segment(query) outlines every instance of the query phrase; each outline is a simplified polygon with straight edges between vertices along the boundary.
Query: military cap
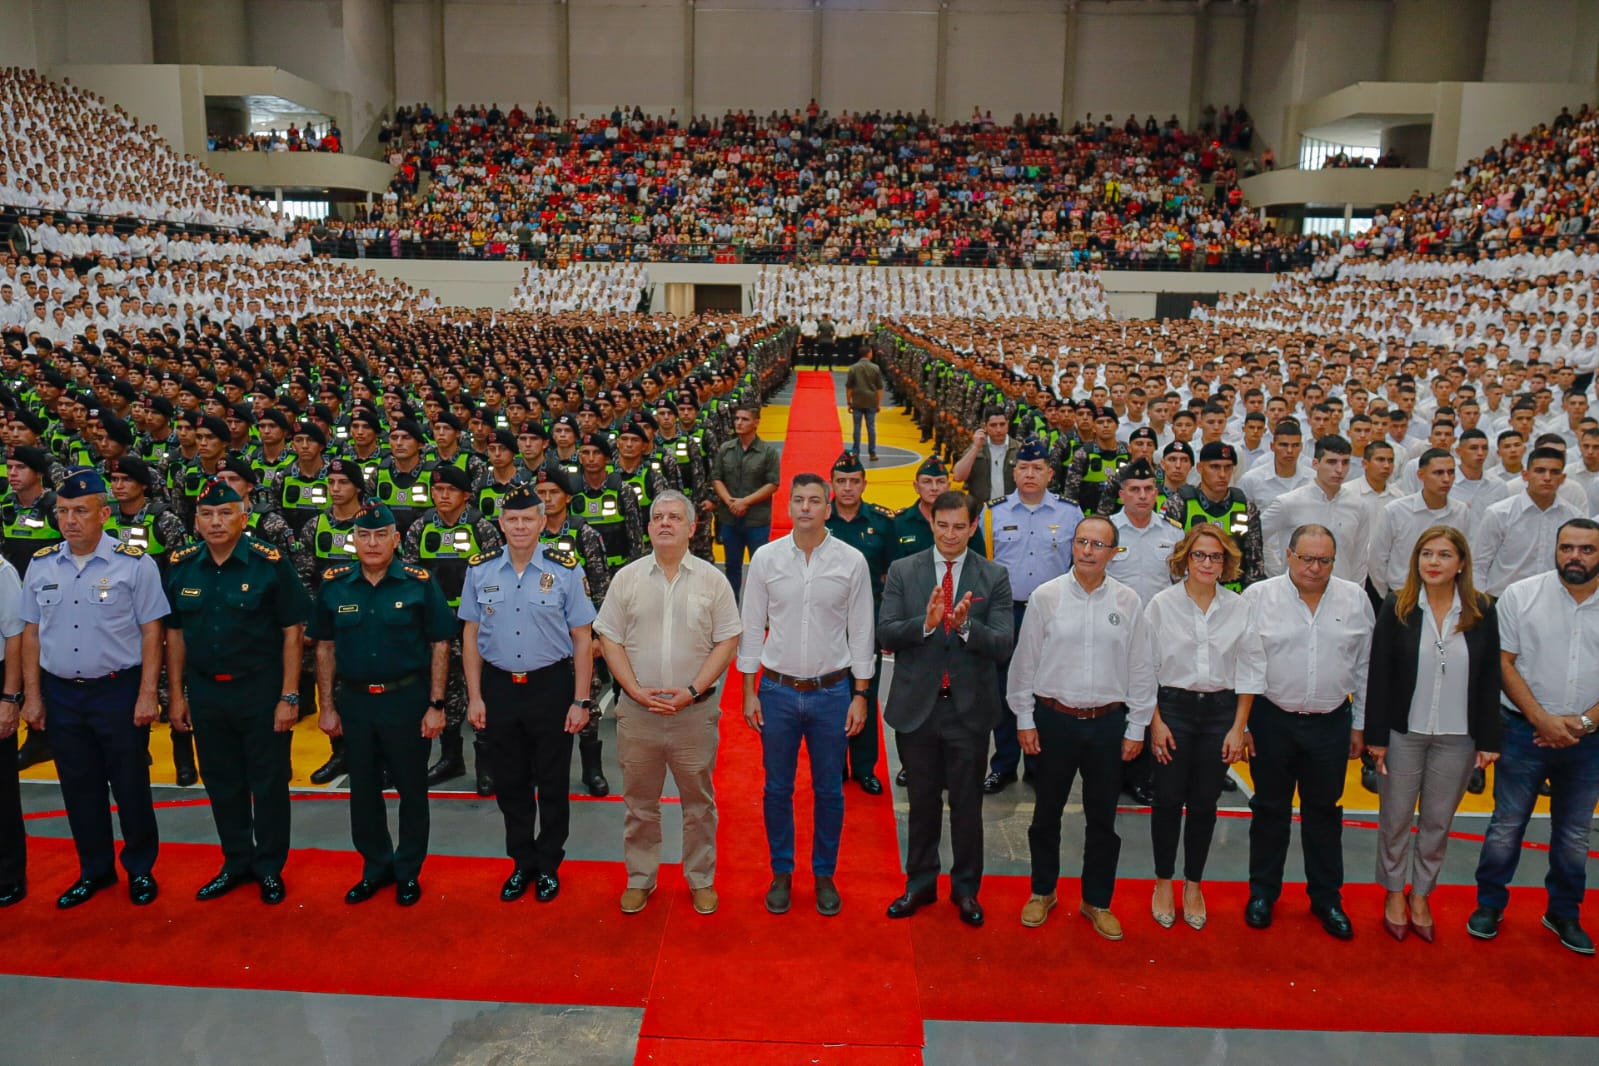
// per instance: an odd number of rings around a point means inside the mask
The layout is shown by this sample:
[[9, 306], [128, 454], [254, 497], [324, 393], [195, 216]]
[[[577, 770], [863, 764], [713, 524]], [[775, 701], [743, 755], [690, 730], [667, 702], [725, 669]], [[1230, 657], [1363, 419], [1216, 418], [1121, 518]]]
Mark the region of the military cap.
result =
[[1204, 462], [1218, 461], [1237, 462], [1237, 454], [1233, 446], [1220, 442], [1210, 442], [1204, 444], [1200, 452], [1199, 461]]
[[148, 488], [154, 483], [153, 474], [148, 464], [142, 459], [135, 456], [123, 456], [108, 460], [106, 466], [107, 474], [121, 474], [134, 480]]
[[915, 473], [915, 477], [949, 477], [949, 471], [942, 459], [935, 455], [927, 457], [918, 467]]
[[224, 480], [217, 478], [209, 481], [202, 490], [196, 501], [196, 506], [215, 506], [243, 502], [243, 497], [231, 486]]
[[1049, 456], [1047, 445], [1041, 440], [1035, 437], [1022, 443], [1017, 452], [1017, 461], [1032, 461], [1047, 460]]
[[541, 502], [531, 486], [523, 482], [519, 482], [512, 485], [510, 489], [501, 496], [499, 502], [501, 512], [523, 510], [538, 507]]
[[377, 530], [396, 526], [395, 518], [388, 507], [375, 499], [367, 499], [363, 504], [353, 523], [356, 528]]
[[57, 491], [58, 498], [73, 499], [93, 495], [106, 495], [107, 489], [104, 481], [100, 474], [91, 468], [80, 468], [71, 472]]
[[471, 491], [471, 482], [467, 471], [452, 463], [440, 462], [432, 472], [432, 482], [442, 484], [464, 491]]
[[1191, 462], [1194, 460], [1194, 451], [1188, 443], [1178, 440], [1174, 440], [1167, 444], [1162, 451], [1163, 456], [1175, 454], [1182, 454], [1187, 456]]
[[1129, 443], [1135, 440], [1146, 440], [1152, 443], [1158, 443], [1158, 437], [1155, 431], [1149, 427], [1145, 426], [1140, 426], [1132, 431], [1129, 435], [1128, 439]]
[[47, 474], [50, 464], [50, 456], [44, 449], [31, 446], [15, 446], [10, 449], [9, 459], [18, 462], [40, 474]]
[[832, 467], [834, 473], [857, 473], [864, 472], [864, 468], [856, 455], [846, 449], [835, 461]]
[[354, 460], [343, 458], [334, 458], [328, 462], [328, 476], [338, 475], [346, 478], [352, 482], [358, 491], [365, 491], [364, 473], [360, 464]]

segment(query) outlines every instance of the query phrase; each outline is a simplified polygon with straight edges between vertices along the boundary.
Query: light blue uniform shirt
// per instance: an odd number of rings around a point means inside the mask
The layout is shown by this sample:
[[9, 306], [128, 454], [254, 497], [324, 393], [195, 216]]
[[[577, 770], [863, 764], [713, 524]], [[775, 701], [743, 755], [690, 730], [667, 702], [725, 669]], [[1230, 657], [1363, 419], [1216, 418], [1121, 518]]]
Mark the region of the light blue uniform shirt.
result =
[[1072, 566], [1071, 542], [1077, 525], [1084, 517], [1083, 510], [1049, 491], [1035, 508], [1023, 504], [1018, 490], [988, 507], [994, 561], [1005, 567], [1008, 573], [1014, 601], [1018, 604], [1026, 602], [1038, 586], [1067, 572]]
[[3, 641], [21, 633], [24, 627], [20, 612], [22, 591], [20, 577], [15, 567], [4, 559], [0, 559], [0, 662], [4, 659]]
[[156, 561], [136, 549], [123, 548], [114, 537], [102, 535], [81, 572], [73, 563], [70, 547], [64, 543], [29, 563], [20, 608], [22, 621], [39, 625], [40, 666], [47, 673], [67, 679], [94, 679], [140, 666], [142, 658], [141, 625], [163, 619], [170, 613]]
[[462, 621], [478, 623], [477, 647], [484, 661], [507, 672], [528, 674], [574, 655], [570, 630], [593, 623], [596, 612], [586, 590], [580, 566], [567, 567], [548, 556], [551, 546], [541, 544], [519, 578], [511, 562], [508, 547], [468, 567], [457, 615]]

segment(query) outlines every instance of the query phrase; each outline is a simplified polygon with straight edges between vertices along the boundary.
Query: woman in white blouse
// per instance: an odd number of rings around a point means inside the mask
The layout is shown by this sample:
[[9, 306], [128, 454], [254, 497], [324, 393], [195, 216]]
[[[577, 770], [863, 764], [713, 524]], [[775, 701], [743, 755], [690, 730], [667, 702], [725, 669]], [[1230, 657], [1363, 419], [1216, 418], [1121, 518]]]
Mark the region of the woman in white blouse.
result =
[[1238, 578], [1242, 555], [1234, 540], [1217, 525], [1206, 522], [1194, 525], [1172, 552], [1168, 566], [1175, 584], [1151, 597], [1146, 612], [1156, 644], [1158, 700], [1150, 735], [1154, 757], [1152, 833], [1156, 879], [1151, 911], [1158, 924], [1170, 928], [1175, 922], [1173, 879], [1180, 836], [1184, 846], [1183, 918], [1195, 930], [1205, 927], [1206, 912], [1201, 883], [1217, 817], [1217, 802], [1230, 765], [1247, 757], [1246, 722], [1253, 695], [1236, 691], [1240, 665], [1259, 643], [1243, 640], [1249, 616], [1240, 596], [1223, 585]]
[[[1423, 532], [1412, 551], [1405, 585], [1386, 599], [1378, 613], [1373, 633], [1364, 734], [1379, 776], [1379, 841], [1375, 876], [1387, 891], [1383, 925], [1399, 941], [1412, 931], [1429, 943], [1436, 932], [1428, 901], [1441, 869], [1452, 823], [1474, 766], [1484, 768], [1498, 758], [1502, 731], [1500, 712], [1500, 644], [1496, 608], [1473, 586], [1471, 552], [1465, 537], [1451, 526], [1434, 526]], [[1420, 800], [1413, 853], [1410, 829]], [[1407, 874], [1412, 893], [1406, 897]]]

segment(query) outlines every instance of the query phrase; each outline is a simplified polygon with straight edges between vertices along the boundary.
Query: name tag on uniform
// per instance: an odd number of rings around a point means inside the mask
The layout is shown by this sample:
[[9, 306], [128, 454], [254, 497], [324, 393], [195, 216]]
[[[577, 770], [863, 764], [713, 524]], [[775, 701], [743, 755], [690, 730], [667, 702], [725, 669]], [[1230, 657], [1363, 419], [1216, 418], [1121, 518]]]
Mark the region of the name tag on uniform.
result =
[[[1000, 527], [1001, 531], [1016, 531], [1020, 528], [1016, 525], [1006, 525]], [[1051, 531], [1053, 532], [1056, 527], [1051, 527]]]
[[201, 595], [201, 590], [196, 588], [182, 588], [179, 594], [184, 597], [195, 597]]
[[357, 613], [359, 610], [359, 604], [344, 604], [337, 607], [337, 613], [341, 614], [350, 613]]

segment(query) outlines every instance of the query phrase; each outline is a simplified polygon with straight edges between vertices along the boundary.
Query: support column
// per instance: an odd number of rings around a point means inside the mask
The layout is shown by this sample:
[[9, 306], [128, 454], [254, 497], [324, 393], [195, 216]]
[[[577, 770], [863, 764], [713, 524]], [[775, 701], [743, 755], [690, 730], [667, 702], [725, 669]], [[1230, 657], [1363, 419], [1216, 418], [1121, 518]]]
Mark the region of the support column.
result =
[[935, 100], [934, 117], [939, 124], [951, 122], [947, 107], [947, 93], [950, 13], [948, 0], [940, 0], [938, 13], [935, 70]]
[[1353, 203], [1345, 203], [1343, 215], [1343, 232], [1347, 236], [1352, 226], [1353, 208]]
[[561, 88], [560, 113], [563, 119], [572, 117], [571, 36], [571, 25], [569, 0], [559, 0], [558, 7], [558, 54], [559, 84]]
[[685, 104], [685, 115], [692, 118], [696, 112], [695, 107], [696, 53], [695, 35], [696, 23], [696, 0], [685, 0], [685, 64], [683, 93]]
[[822, 98], [824, 25], [825, 13], [823, 7], [823, 0], [812, 0], [813, 6], [811, 62], [811, 98], [823, 106]]
[[1185, 120], [1187, 130], [1197, 130], [1203, 108], [1208, 101], [1204, 100], [1208, 73], [1208, 50], [1210, 39], [1210, 17], [1208, 12], [1209, 0], [1199, 0], [1194, 17], [1194, 31], [1189, 98], [1189, 112]]
[[434, 31], [432, 35], [433, 45], [430, 57], [432, 65], [436, 96], [433, 105], [437, 113], [444, 114], [448, 111], [447, 70], [447, 60], [444, 0], [430, 0], [430, 21]]
[[1062, 87], [1060, 121], [1062, 130], [1069, 130], [1075, 120], [1074, 82], [1075, 77], [1078, 23], [1078, 0], [1065, 0], [1065, 11], [1062, 54]]

